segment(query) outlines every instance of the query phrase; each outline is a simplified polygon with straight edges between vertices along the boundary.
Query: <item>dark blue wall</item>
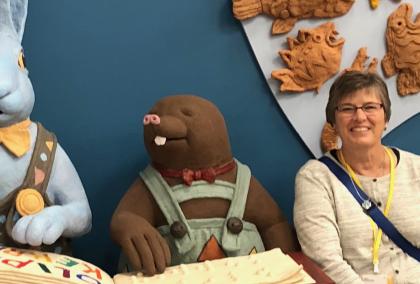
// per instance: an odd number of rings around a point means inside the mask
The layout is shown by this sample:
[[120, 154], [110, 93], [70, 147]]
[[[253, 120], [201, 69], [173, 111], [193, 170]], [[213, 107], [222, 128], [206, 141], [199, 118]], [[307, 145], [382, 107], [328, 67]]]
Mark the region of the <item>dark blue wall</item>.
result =
[[[108, 226], [112, 214], [118, 202], [137, 174], [147, 164], [148, 158], [143, 145], [141, 122], [142, 117], [159, 98], [176, 93], [193, 93], [209, 99], [219, 106], [224, 115], [229, 128], [232, 147], [236, 157], [251, 167], [254, 174], [273, 195], [291, 221], [293, 201], [294, 176], [299, 167], [312, 156], [281, 111], [266, 84], [239, 22], [231, 15], [231, 2], [227, 0], [200, 0], [156, 1], [122, 0], [68, 1], [45, 0], [31, 1], [24, 40], [25, 54], [36, 96], [36, 105], [31, 119], [40, 121], [56, 134], [75, 165], [84, 184], [94, 216], [92, 232], [74, 241], [75, 256], [88, 260], [114, 273], [119, 249], [110, 241]], [[385, 142], [420, 154], [420, 116], [417, 115], [388, 136]]]

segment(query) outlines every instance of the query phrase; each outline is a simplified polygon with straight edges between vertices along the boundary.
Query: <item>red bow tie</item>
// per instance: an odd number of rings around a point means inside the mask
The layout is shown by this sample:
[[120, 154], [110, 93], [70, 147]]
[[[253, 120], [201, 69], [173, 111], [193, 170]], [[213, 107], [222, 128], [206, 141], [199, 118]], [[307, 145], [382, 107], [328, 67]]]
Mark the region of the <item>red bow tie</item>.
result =
[[217, 167], [206, 168], [206, 169], [193, 170], [186, 168], [182, 170], [178, 170], [168, 169], [163, 168], [154, 164], [154, 168], [158, 170], [160, 174], [164, 177], [175, 178], [182, 178], [184, 184], [190, 186], [193, 181], [200, 180], [204, 180], [210, 183], [214, 183], [216, 176], [223, 174], [231, 170], [235, 167], [235, 161], [233, 160], [229, 162]]

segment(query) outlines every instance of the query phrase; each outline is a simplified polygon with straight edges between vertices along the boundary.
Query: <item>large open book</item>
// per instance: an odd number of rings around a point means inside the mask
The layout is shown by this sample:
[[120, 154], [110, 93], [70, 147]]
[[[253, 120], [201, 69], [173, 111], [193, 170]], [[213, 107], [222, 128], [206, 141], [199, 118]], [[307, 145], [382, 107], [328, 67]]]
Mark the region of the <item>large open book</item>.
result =
[[116, 274], [113, 279], [109, 275], [99, 268], [82, 260], [63, 255], [4, 247], [0, 247], [0, 284], [89, 284], [110, 284], [171, 283], [186, 283], [190, 284], [207, 283], [218, 284], [233, 283], [248, 284], [291, 283], [307, 284], [316, 282], [293, 259], [282, 253], [280, 249], [274, 249], [266, 252], [244, 256], [220, 259], [216, 260], [190, 264], [184, 264], [167, 268], [164, 273], [150, 277], [146, 277], [139, 273]]

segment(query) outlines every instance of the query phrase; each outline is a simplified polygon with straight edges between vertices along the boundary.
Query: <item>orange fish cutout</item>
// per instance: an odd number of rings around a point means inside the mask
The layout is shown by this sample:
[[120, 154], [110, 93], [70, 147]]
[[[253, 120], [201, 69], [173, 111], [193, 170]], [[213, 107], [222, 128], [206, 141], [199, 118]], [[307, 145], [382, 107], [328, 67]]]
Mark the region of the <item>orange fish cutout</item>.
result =
[[203, 262], [207, 260], [212, 260], [224, 258], [227, 256], [219, 244], [215, 236], [213, 234], [204, 246], [198, 258], [197, 259], [198, 262]]

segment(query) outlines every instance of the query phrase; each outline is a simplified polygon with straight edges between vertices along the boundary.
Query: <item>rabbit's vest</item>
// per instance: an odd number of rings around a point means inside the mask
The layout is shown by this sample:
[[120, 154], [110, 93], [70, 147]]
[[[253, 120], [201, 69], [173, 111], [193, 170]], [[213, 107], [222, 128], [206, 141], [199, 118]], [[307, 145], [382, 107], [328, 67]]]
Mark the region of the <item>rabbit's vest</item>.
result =
[[[11, 238], [13, 226], [21, 217], [16, 208], [16, 199], [20, 191], [28, 188], [33, 189], [40, 193], [46, 205], [49, 206], [52, 204], [46, 195], [46, 191], [51, 172], [57, 145], [57, 140], [55, 135], [47, 130], [39, 123], [37, 123], [38, 132], [33, 152], [24, 181], [21, 185], [7, 195], [4, 199], [0, 201], [0, 245], [5, 246], [9, 246], [23, 248], [28, 248], [28, 245], [22, 245], [17, 243]], [[44, 245], [39, 249], [45, 251], [70, 254], [70, 248], [67, 239], [61, 238], [51, 245]]]

